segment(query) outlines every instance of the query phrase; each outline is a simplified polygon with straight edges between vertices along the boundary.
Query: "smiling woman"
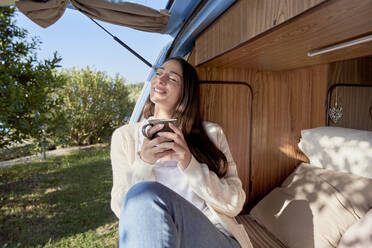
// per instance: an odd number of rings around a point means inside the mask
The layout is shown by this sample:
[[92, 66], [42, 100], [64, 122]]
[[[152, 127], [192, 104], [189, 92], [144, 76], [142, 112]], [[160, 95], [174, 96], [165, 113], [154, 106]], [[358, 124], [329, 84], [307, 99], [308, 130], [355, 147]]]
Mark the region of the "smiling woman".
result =
[[[112, 209], [120, 219], [120, 244], [127, 247], [134, 247], [135, 241], [141, 247], [154, 247], [154, 243], [164, 248], [164, 244], [156, 236], [164, 230], [156, 226], [167, 225], [169, 231], [162, 241], [173, 247], [177, 247], [178, 240], [193, 247], [250, 247], [249, 239], [242, 226], [238, 225], [234, 218], [241, 210], [245, 201], [245, 195], [222, 128], [218, 124], [201, 121], [199, 110], [199, 82], [195, 69], [181, 58], [173, 58], [164, 62], [162, 58], [156, 65], [163, 64], [153, 79], [149, 103], [149, 117], [142, 122], [123, 126], [115, 131], [112, 138], [111, 154], [114, 177], [112, 196]], [[163, 132], [158, 138], [147, 139], [140, 134], [141, 126], [152, 118], [163, 118], [165, 117], [177, 118], [178, 124], [170, 126], [173, 132]], [[205, 12], [210, 21], [225, 10], [220, 8], [218, 13]], [[185, 233], [176, 233], [175, 225], [183, 225]], [[177, 18], [186, 23], [189, 15]], [[149, 131], [154, 133], [160, 126], [156, 126]], [[208, 6], [205, 1], [197, 7]], [[94, 51], [103, 48], [100, 43]], [[167, 217], [166, 221], [158, 215], [161, 210], [160, 215]], [[79, 35], [86, 35], [85, 29]], [[87, 1], [75, 0], [74, 3]], [[91, 56], [96, 54], [90, 51]]]
[[[113, 133], [111, 145], [111, 159], [113, 171], [113, 182], [111, 208], [119, 219], [119, 247], [182, 247], [186, 244], [190, 247], [252, 247], [244, 228], [233, 219], [242, 209], [245, 199], [245, 194], [225, 137], [221, 127], [214, 123], [204, 122], [200, 119], [199, 104], [199, 81], [195, 68], [179, 56], [165, 61], [152, 79], [150, 93], [144, 111], [145, 119], [141, 122], [122, 126]], [[163, 119], [166, 118], [177, 118], [177, 125], [169, 124], [173, 132], [159, 132], [157, 137], [150, 139], [143, 136], [141, 130], [153, 119]], [[150, 128], [148, 137], [164, 127], [158, 124]]]

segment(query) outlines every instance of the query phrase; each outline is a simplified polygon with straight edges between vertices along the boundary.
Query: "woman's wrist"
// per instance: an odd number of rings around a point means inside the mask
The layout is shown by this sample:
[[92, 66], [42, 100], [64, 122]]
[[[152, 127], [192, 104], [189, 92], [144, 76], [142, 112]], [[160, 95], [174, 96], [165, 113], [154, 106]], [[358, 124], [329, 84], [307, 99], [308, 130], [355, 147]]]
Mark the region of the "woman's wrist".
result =
[[137, 153], [139, 157], [142, 161], [146, 163], [150, 164], [152, 163], [147, 161], [141, 156], [141, 152], [140, 151]]

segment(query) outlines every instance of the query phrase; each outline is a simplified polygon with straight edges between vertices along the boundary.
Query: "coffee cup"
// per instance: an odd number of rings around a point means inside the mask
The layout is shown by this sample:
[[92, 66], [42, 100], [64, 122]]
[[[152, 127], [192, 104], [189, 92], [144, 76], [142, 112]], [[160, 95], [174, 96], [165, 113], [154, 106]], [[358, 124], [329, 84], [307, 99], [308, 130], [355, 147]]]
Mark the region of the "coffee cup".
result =
[[[148, 119], [148, 124], [144, 125], [142, 128], [142, 133], [146, 138], [151, 139], [158, 137], [158, 133], [161, 132], [175, 132], [169, 127], [169, 123], [171, 123], [174, 125], [176, 125], [177, 121], [177, 119], [150, 119], [149, 121]], [[163, 128], [150, 136], [148, 133], [148, 130], [149, 132], [150, 128], [158, 124], [163, 124]]]

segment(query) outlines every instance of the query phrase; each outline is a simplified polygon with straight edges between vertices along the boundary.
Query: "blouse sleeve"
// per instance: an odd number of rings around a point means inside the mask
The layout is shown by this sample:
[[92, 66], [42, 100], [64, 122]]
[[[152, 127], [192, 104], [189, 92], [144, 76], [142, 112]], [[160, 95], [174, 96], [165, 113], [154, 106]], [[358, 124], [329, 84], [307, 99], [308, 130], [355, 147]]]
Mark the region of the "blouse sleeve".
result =
[[121, 208], [123, 201], [124, 197], [127, 192], [131, 186], [146, 179], [151, 178], [152, 171], [153, 165], [147, 163], [141, 160], [139, 156], [135, 152], [134, 142], [130, 142], [129, 138], [118, 129], [116, 129], [112, 135], [111, 144], [110, 154], [112, 167], [113, 177], [113, 185], [111, 193], [111, 209], [119, 219], [120, 217]]
[[228, 166], [227, 174], [223, 178], [219, 178], [215, 172], [209, 170], [208, 166], [204, 163], [200, 163], [192, 156], [191, 160], [188, 166], [184, 171], [193, 190], [197, 194], [203, 199], [216, 211], [231, 217], [235, 217], [242, 210], [245, 200], [245, 193], [242, 187], [242, 183], [238, 176], [236, 165], [230, 152], [226, 137], [223, 132], [222, 128], [215, 124], [211, 127], [215, 129], [216, 135], [215, 139], [216, 145], [225, 155], [227, 160]]

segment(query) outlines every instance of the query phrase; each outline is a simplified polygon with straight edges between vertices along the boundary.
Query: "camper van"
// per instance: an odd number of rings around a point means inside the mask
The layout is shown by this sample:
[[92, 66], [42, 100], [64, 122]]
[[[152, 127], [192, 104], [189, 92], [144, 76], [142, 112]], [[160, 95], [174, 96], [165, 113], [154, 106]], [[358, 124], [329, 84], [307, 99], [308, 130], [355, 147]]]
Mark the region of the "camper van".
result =
[[[245, 206], [237, 220], [245, 226], [253, 247], [338, 247], [371, 247], [366, 241], [372, 234], [372, 195], [371, 191], [372, 161], [372, 0], [315, 0], [311, 1], [299, 0], [288, 1], [276, 0], [239, 0], [229, 4], [224, 1], [200, 1], [185, 20], [171, 45], [164, 53], [166, 57], [177, 55], [183, 56], [196, 67], [201, 83], [201, 112], [204, 120], [215, 122], [223, 127], [247, 197]], [[130, 121], [140, 121], [143, 104], [149, 94], [145, 88]], [[217, 17], [209, 13], [223, 5], [227, 5]]]
[[[170, 57], [181, 56], [196, 68], [200, 81], [200, 109], [203, 120], [217, 123], [223, 128], [246, 195], [244, 207], [236, 219], [245, 229], [254, 248], [289, 247], [371, 247], [372, 227], [372, 0], [169, 0], [164, 11], [159, 14], [163, 26], [149, 31], [171, 34], [175, 39], [161, 51], [148, 80], [154, 76], [155, 69]], [[130, 120], [133, 124], [144, 119], [143, 110], [150, 91], [150, 82], [144, 86]], [[132, 27], [143, 30], [137, 26]]]
[[[165, 52], [166, 56], [182, 55], [196, 67], [201, 81], [201, 110], [204, 120], [219, 123], [223, 128], [247, 196], [245, 207], [237, 219], [243, 224], [254, 247], [345, 247], [371, 247], [372, 243], [364, 243], [372, 234], [372, 204], [371, 183], [361, 183], [360, 179], [372, 179], [372, 0], [315, 0], [311, 1], [299, 0], [288, 1], [276, 0], [235, 0], [208, 23], [203, 25], [213, 8], [222, 8], [217, 2], [228, 5], [225, 1], [200, 1], [182, 25], [169, 49]], [[132, 116], [132, 121], [140, 121], [142, 104], [149, 94], [145, 89]], [[360, 211], [357, 217], [348, 216], [351, 212]], [[341, 207], [339, 201], [349, 203]]]

